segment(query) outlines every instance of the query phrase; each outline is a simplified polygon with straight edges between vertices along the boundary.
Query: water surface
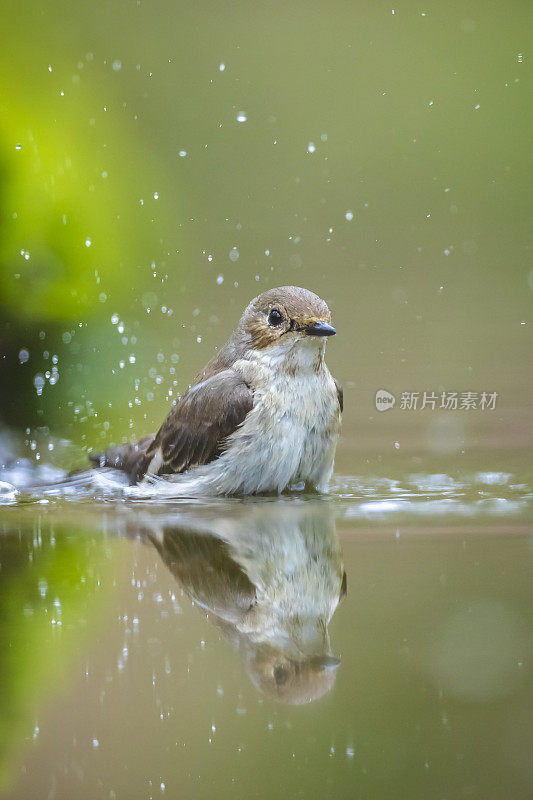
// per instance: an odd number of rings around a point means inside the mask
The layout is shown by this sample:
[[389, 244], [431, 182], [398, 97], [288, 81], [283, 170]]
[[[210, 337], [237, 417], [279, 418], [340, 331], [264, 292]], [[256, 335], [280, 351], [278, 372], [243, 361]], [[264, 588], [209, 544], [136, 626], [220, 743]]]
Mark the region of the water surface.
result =
[[515, 475], [478, 473], [462, 483], [446, 475], [417, 474], [404, 481], [336, 477], [331, 498], [302, 496], [157, 504], [113, 498], [91, 500], [28, 496], [2, 510], [0, 543], [2, 627], [2, 789], [8, 797], [278, 797], [528, 798], [533, 790], [530, 752], [533, 744], [533, 535], [530, 493]]

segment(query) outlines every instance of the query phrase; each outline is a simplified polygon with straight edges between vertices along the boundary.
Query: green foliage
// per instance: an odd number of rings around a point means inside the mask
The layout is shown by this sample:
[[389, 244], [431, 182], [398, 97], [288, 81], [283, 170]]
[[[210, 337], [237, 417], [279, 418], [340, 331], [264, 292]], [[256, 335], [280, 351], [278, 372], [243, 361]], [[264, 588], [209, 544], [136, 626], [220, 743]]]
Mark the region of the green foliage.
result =
[[107, 592], [111, 585], [111, 579], [107, 580], [111, 566], [110, 551], [121, 543], [108, 543], [104, 538], [92, 536], [90, 540], [78, 535], [68, 536], [61, 528], [54, 533], [43, 535], [36, 529], [33, 540], [5, 534], [0, 541], [0, 559], [2, 566], [2, 579], [0, 583], [0, 673], [2, 677], [0, 688], [0, 792], [8, 790], [16, 775], [18, 756], [22, 743], [38, 735], [36, 727], [39, 714], [73, 673], [83, 643], [101, 621]]
[[[142, 205], [146, 175], [131, 168], [137, 163], [150, 164], [152, 178], [161, 188], [165, 182], [162, 165], [142, 151], [142, 143], [131, 131], [131, 117], [112, 100], [109, 108], [103, 107], [97, 89], [99, 75], [95, 69], [90, 77], [87, 70], [82, 84], [78, 73], [73, 74], [71, 85], [46, 70], [30, 88], [12, 83], [0, 102], [0, 301], [17, 319], [41, 321], [69, 321], [82, 315], [86, 317], [103, 311], [102, 305], [110, 295], [124, 297], [131, 289], [133, 279], [137, 290], [143, 288], [142, 265], [153, 257], [154, 226], [144, 213]], [[168, 227], [170, 222], [163, 209], [163, 224]], [[58, 71], [63, 77], [69, 68], [59, 67]]]

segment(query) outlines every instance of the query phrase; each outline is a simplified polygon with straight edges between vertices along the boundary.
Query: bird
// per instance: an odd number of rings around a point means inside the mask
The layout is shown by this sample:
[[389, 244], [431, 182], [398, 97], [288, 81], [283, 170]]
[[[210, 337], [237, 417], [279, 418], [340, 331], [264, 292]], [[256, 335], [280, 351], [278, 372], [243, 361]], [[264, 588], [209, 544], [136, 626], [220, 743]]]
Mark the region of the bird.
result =
[[342, 386], [332, 376], [325, 362], [326, 339], [336, 333], [327, 303], [309, 289], [293, 286], [282, 286], [265, 291], [250, 301], [229, 339], [197, 376], [186, 392], [176, 400], [167, 417], [155, 435], [145, 436], [136, 443], [117, 446], [89, 456], [94, 468], [111, 468], [126, 474], [130, 487], [163, 477], [178, 484], [183, 494], [225, 496], [279, 493], [296, 486], [318, 492], [326, 492], [333, 469], [335, 452], [340, 432], [343, 397]]
[[347, 593], [347, 578], [339, 539], [336, 532], [333, 506], [328, 501], [306, 502], [278, 502], [224, 504], [222, 508], [205, 504], [184, 505], [157, 513], [143, 511], [125, 518], [125, 535], [149, 541], [156, 549], [172, 575], [197, 608], [232, 644], [241, 657], [249, 678], [257, 689], [280, 703], [299, 704], [313, 702], [331, 689], [341, 662], [332, 654], [328, 626], [337, 607]]

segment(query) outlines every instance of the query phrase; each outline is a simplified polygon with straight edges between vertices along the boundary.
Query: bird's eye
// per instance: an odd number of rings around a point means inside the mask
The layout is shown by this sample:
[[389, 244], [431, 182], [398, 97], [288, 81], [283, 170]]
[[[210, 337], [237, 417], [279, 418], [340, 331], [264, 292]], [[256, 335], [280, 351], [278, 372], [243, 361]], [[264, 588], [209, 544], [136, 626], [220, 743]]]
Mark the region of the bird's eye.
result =
[[274, 669], [273, 673], [275, 682], [276, 682], [277, 686], [281, 686], [285, 684], [289, 678], [290, 672], [287, 667], [278, 665]]
[[268, 316], [268, 320], [269, 324], [273, 326], [277, 326], [281, 324], [283, 320], [283, 316], [281, 312], [277, 309], [272, 309]]

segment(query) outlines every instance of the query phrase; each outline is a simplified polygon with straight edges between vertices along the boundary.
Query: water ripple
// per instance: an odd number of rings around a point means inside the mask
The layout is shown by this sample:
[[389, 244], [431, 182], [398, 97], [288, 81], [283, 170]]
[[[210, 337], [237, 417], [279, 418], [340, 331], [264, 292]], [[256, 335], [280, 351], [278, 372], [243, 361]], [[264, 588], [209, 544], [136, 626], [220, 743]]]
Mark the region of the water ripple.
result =
[[[345, 475], [334, 476], [327, 499], [335, 504], [338, 516], [347, 519], [385, 520], [392, 521], [408, 517], [429, 519], [446, 517], [469, 518], [533, 517], [533, 492], [527, 482], [510, 472], [476, 471], [463, 475], [423, 472], [407, 474], [402, 478]], [[93, 502], [142, 504], [149, 508], [183, 502], [203, 503], [207, 500], [169, 494], [167, 482], [162, 479], [140, 487], [129, 487], [124, 477], [112, 470], [88, 470], [72, 475], [46, 464], [34, 465], [26, 460], [20, 460], [0, 471], [0, 505], [48, 504]], [[308, 500], [318, 497], [299, 490], [283, 494], [282, 501], [298, 498]], [[273, 501], [277, 498], [271, 496], [249, 500], [253, 502]]]

